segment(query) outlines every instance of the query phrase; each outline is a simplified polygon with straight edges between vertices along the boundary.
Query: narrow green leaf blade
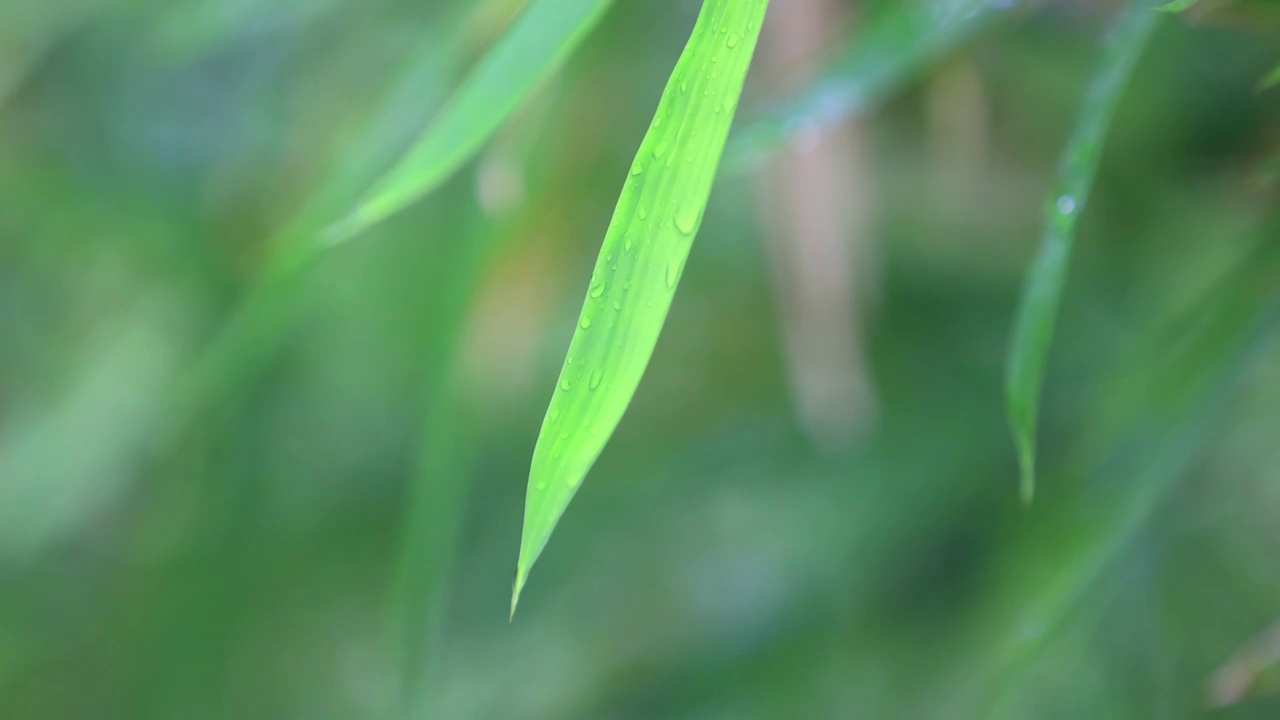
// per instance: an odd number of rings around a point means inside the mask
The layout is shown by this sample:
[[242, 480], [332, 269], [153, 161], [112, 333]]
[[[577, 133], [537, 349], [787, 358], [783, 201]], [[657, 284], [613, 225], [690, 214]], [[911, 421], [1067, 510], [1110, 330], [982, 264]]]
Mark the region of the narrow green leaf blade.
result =
[[512, 614], [529, 573], [560, 518], [624, 414], [653, 352], [708, 200], [769, 0], [705, 0], [691, 37], [672, 74], [626, 180], [599, 255], [581, 315], [534, 451], [527, 494], [523, 533], [512, 599]]
[[1137, 61], [1162, 16], [1153, 12], [1145, 0], [1135, 0], [1113, 30], [1100, 66], [1089, 87], [1061, 163], [1057, 188], [1046, 203], [1046, 226], [1041, 245], [1026, 280], [1013, 335], [1006, 381], [1008, 411], [1016, 445], [1021, 475], [1020, 488], [1023, 501], [1029, 503], [1034, 495], [1036, 424], [1043, 373], [1075, 239], [1077, 221], [1087, 204], [1108, 130], [1121, 97]]
[[330, 243], [343, 241], [406, 208], [445, 181], [476, 153], [542, 81], [554, 73], [597, 24], [614, 0], [531, 0], [506, 33], [466, 79], [443, 110], [404, 157], [359, 201], [351, 214], [328, 230], [327, 238]]

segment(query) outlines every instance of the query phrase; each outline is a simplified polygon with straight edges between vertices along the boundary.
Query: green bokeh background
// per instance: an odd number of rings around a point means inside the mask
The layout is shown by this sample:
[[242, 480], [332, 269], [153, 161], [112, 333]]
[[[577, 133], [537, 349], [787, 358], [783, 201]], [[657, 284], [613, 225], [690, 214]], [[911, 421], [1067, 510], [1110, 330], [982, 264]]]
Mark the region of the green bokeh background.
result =
[[[277, 0], [8, 0], [0, 10], [0, 718], [18, 720], [419, 717], [437, 719], [1278, 718], [1280, 699], [1265, 693], [1220, 710], [1208, 706], [1214, 678], [1239, 650], [1280, 618], [1280, 348], [1276, 345], [1280, 228], [1273, 160], [1280, 147], [1280, 94], [1255, 85], [1280, 59], [1280, 17], [1267, 1], [1165, 20], [1121, 104], [1082, 230], [1046, 379], [1037, 503], [1022, 508], [1002, 403], [1004, 356], [1023, 273], [1039, 236], [1044, 199], [1115, 3], [1043, 2], [1011, 8], [861, 117], [876, 289], [859, 310], [877, 412], [836, 448], [815, 445], [795, 415], [760, 206], [758, 162], [724, 169], [657, 352], [631, 409], [539, 562], [514, 624], [506, 619], [529, 458], [620, 184], [698, 9], [692, 0], [620, 0], [588, 41], [471, 165], [430, 198], [281, 283], [262, 284], [280, 233], [306, 207], [347, 202], [417, 134], [520, 4], [509, 0]], [[930, 95], [956, 67], [977, 75], [987, 144], [977, 164], [956, 169], [938, 156]], [[787, 115], [786, 93], [754, 77], [739, 110], [740, 126]], [[843, 31], [818, 51], [835, 69], [857, 35]]]

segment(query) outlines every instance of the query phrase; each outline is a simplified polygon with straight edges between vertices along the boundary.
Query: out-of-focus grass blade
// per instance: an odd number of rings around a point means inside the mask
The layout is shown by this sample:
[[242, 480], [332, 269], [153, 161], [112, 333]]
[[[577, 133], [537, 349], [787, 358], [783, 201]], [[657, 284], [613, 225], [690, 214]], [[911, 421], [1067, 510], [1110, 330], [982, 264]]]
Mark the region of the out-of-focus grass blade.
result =
[[278, 344], [300, 299], [304, 272], [326, 249], [315, 238], [330, 223], [376, 178], [413, 139], [413, 122], [419, 123], [439, 97], [432, 89], [442, 85], [455, 68], [455, 59], [462, 54], [462, 47], [449, 39], [458, 34], [449, 32], [463, 25], [465, 14], [454, 10], [438, 30], [427, 24], [424, 47], [407, 59], [401, 76], [390, 83], [384, 101], [370, 112], [363, 129], [319, 185], [315, 193], [266, 243], [270, 254], [226, 322], [181, 379], [172, 396], [169, 424], [161, 432], [156, 444], [163, 447], [196, 418], [208, 413], [226, 392], [258, 369]]
[[512, 598], [512, 615], [529, 572], [561, 516], [622, 417], [638, 385], [654, 349], [695, 236], [699, 229], [769, 0], [706, 0], [688, 43], [673, 72], [625, 182], [592, 277], [581, 315], [534, 451], [526, 500], [523, 532]]
[[730, 141], [727, 161], [732, 168], [748, 167], [761, 157], [783, 146], [798, 133], [811, 134], [872, 110], [914, 78], [1028, 0], [926, 0], [922, 2], [882, 2], [854, 33], [848, 51], [815, 83], [800, 96], [787, 101], [766, 116], [741, 127]]
[[1199, 2], [1199, 0], [1174, 0], [1156, 8], [1156, 9], [1163, 12], [1172, 13], [1180, 13], [1186, 11]]
[[1258, 90], [1261, 91], [1280, 84], [1280, 66], [1277, 66], [1260, 80], [1258, 84]]
[[529, 94], [564, 61], [596, 25], [614, 0], [532, 0], [497, 45], [490, 51], [408, 153], [357, 204], [352, 213], [327, 231], [330, 242], [342, 241], [396, 213], [437, 187], [474, 155]]
[[1117, 105], [1135, 65], [1160, 18], [1144, 0], [1135, 0], [1114, 28], [1101, 64], [1087, 91], [1074, 132], [1065, 149], [1056, 190], [1047, 201], [1046, 228], [1040, 248], [1028, 276], [1020, 304], [1009, 359], [1007, 379], [1008, 412], [1017, 448], [1021, 475], [1020, 489], [1023, 502], [1030, 502], [1034, 493], [1036, 424], [1043, 372], [1072, 251], [1078, 219], [1086, 206], [1100, 160], [1102, 148]]
[[444, 307], [453, 308], [433, 340], [428, 365], [431, 369], [424, 384], [425, 398], [416, 470], [406, 498], [404, 529], [389, 596], [387, 640], [400, 667], [401, 701], [407, 710], [422, 702], [433, 674], [430, 663], [441, 660], [440, 639], [448, 585], [457, 560], [457, 542], [471, 477], [467, 465], [472, 449], [462, 407], [458, 361], [469, 308], [494, 249], [480, 238], [468, 237], [461, 247], [450, 249], [451, 267], [445, 287], [439, 290]]
[[[1021, 686], [1030, 655], [1038, 652], [1135, 541], [1194, 462], [1199, 451], [1218, 428], [1240, 388], [1238, 378], [1274, 349], [1280, 304], [1272, 290], [1280, 274], [1280, 246], [1270, 242], [1277, 224], [1272, 218], [1262, 227], [1264, 242], [1189, 309], [1143, 339], [1123, 365], [1101, 386], [1094, 415], [1113, 414], [1114, 385], [1131, 385], [1136, 372], [1144, 373], [1145, 385], [1124, 403], [1123, 421], [1113, 428], [1102, 422], [1092, 424], [1067, 466], [1076, 477], [1098, 476], [1090, 486], [1035, 523], [1034, 532], [1008, 544], [1009, 551], [996, 572], [1000, 598], [992, 599], [974, 631], [991, 649], [978, 654], [993, 664], [973, 670], [992, 678], [997, 696]], [[961, 696], [974, 688], [973, 674], [967, 674]], [[1171, 354], [1170, 347], [1185, 348]]]

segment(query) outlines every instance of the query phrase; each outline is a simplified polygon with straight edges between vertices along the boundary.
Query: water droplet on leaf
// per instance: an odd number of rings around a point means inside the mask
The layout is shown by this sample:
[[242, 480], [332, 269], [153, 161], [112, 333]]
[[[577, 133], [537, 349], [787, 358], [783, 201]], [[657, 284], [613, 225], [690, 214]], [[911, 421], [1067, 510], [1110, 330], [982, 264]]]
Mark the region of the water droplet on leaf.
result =
[[694, 206], [689, 206], [680, 211], [675, 218], [676, 227], [685, 235], [690, 235], [695, 231], [698, 221], [698, 211]]

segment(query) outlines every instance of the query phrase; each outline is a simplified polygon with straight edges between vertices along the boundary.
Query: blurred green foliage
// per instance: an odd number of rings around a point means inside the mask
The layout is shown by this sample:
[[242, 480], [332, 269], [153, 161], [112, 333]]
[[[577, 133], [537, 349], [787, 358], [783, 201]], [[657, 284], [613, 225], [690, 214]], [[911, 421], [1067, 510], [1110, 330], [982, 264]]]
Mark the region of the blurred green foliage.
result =
[[[546, 555], [514, 626], [506, 617], [529, 456], [618, 190], [699, 6], [693, 1], [617, 2], [586, 42], [466, 169], [412, 209], [303, 267], [290, 252], [343, 210], [401, 155], [519, 9], [517, 0], [234, 2], [230, 0], [49, 0], [0, 6], [0, 718], [806, 718], [1276, 718], [1280, 700], [1230, 693], [1234, 658], [1280, 618], [1277, 315], [1280, 225], [1274, 176], [1280, 93], [1255, 87], [1276, 63], [1280, 27], [1268, 2], [1207, 3], [1163, 22], [1120, 105], [1080, 234], [1044, 387], [1037, 504], [1020, 507], [1001, 396], [1004, 355], [1022, 276], [1039, 235], [1042, 205], [1116, 3], [988, 3], [998, 16], [947, 15], [971, 30], [922, 55], [906, 41], [874, 46], [916, 63], [857, 111], [879, 280], [863, 329], [878, 410], [861, 435], [820, 451], [796, 420], [758, 186], [766, 156], [803, 155], [810, 130], [838, 125], [763, 73], [751, 79], [740, 110], [739, 163], [722, 173], [662, 339], [636, 399]], [[973, 7], [963, 1], [833, 3], [839, 29], [813, 51], [835, 79], [865, 34], [896, 9]], [[980, 117], [981, 148], [948, 153], [947, 117]], [[769, 22], [803, 4], [774, 3]]]

